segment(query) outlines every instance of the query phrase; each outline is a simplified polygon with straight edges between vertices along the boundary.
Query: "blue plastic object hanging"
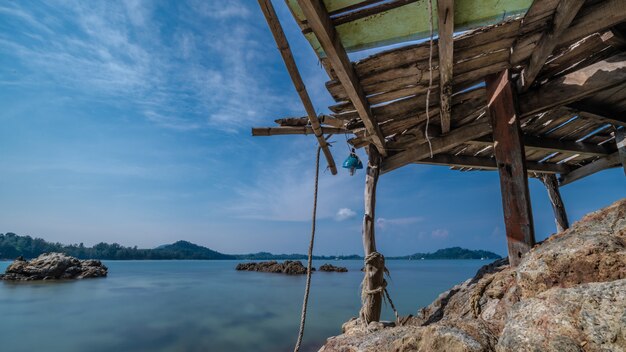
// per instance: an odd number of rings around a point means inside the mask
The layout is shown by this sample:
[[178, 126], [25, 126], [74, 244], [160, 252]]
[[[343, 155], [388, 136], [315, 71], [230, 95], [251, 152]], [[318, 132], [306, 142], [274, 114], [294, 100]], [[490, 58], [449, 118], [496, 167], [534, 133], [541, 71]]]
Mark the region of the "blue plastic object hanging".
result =
[[343, 163], [342, 167], [350, 170], [350, 174], [352, 177], [355, 173], [357, 169], [363, 169], [363, 165], [361, 161], [356, 154], [354, 149], [353, 147], [350, 154]]

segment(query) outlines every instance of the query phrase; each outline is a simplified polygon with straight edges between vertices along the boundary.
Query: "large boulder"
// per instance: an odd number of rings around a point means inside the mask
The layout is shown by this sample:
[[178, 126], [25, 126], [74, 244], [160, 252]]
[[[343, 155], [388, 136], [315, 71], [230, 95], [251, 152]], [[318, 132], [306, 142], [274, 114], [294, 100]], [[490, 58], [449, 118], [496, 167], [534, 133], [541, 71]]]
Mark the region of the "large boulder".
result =
[[509, 317], [496, 346], [496, 351], [502, 352], [511, 351], [622, 351], [626, 350], [626, 279], [616, 281], [586, 284], [566, 289], [555, 288], [543, 292], [533, 298], [524, 300], [512, 307]]
[[[307, 273], [307, 268], [299, 261], [293, 261], [287, 260], [281, 263], [274, 261], [241, 263], [236, 266], [236, 270], [241, 271], [252, 271], [274, 273], [282, 273], [290, 275], [301, 275]], [[312, 271], [315, 271], [315, 268], [312, 268]]]
[[20, 257], [7, 267], [4, 275], [0, 275], [0, 279], [13, 281], [52, 280], [61, 279], [77, 279], [101, 277], [107, 276], [108, 268], [98, 260], [82, 260], [60, 253], [45, 253], [34, 259], [27, 261]]
[[507, 259], [498, 260], [480, 269], [475, 276], [443, 293], [430, 305], [422, 309], [414, 316], [401, 319], [401, 325], [373, 323], [365, 327], [357, 318], [343, 325], [343, 335], [330, 338], [320, 351], [328, 352], [341, 351], [499, 351], [626, 351], [626, 198], [604, 209], [587, 215], [568, 230], [552, 236], [525, 255], [517, 268], [511, 269]]

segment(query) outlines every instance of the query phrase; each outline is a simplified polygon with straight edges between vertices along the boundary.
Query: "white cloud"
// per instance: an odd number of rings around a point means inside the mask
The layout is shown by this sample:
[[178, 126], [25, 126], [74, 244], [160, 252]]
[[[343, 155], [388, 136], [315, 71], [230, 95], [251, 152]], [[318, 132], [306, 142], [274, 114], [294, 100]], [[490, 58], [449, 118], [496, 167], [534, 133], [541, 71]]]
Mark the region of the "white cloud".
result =
[[435, 239], [444, 239], [448, 238], [449, 234], [449, 231], [446, 229], [436, 229], [431, 232], [431, 237]]
[[335, 216], [335, 220], [340, 221], [342, 221], [350, 219], [355, 217], [356, 216], [356, 212], [349, 208], [340, 208]]
[[415, 217], [393, 218], [383, 218], [381, 217], [376, 219], [376, 226], [381, 229], [385, 229], [396, 226], [404, 226], [414, 224], [423, 221], [423, 217]]
[[[22, 84], [29, 83], [40, 87], [45, 84], [79, 91], [75, 98], [82, 96], [112, 103], [127, 102], [135, 106], [145, 119], [161, 127], [182, 131], [201, 129], [217, 129], [225, 131], [238, 132], [279, 113], [289, 114], [301, 109], [296, 106], [297, 100], [277, 90], [273, 70], [267, 70], [279, 59], [272, 42], [264, 43], [272, 37], [262, 30], [266, 24], [248, 20], [252, 15], [250, 5], [241, 1], [215, 2], [191, 1], [187, 3], [176, 3], [178, 17], [165, 28], [151, 1], [124, 0], [123, 2], [90, 2], [70, 1], [49, 6], [30, 6], [17, 2], [0, 7], [0, 21], [11, 20], [20, 35], [0, 33], [0, 55], [14, 57], [25, 69], [15, 79]], [[25, 35], [34, 40], [24, 40]], [[267, 55], [270, 50], [275, 56]]]
[[[235, 187], [234, 191], [236, 195], [232, 202], [223, 208], [227, 215], [242, 218], [281, 221], [310, 221], [313, 201], [315, 141], [311, 139], [300, 139], [289, 144], [286, 139], [284, 147], [280, 149], [283, 153], [275, 155], [276, 160], [268, 164], [268, 160], [259, 165], [257, 169], [250, 170], [251, 177]], [[362, 202], [362, 193], [363, 175], [351, 177], [341, 170], [339, 174], [335, 176], [324, 170], [326, 164], [322, 155], [320, 162], [320, 171], [317, 214], [317, 219], [328, 219], [336, 217], [337, 204], [344, 204], [348, 207], [355, 207]]]

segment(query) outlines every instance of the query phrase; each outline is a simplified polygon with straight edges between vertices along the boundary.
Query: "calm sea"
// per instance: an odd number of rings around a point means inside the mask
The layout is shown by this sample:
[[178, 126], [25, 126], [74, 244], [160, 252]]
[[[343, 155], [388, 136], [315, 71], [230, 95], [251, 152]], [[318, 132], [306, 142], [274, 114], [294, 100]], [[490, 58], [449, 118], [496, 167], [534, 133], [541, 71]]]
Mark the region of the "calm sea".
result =
[[[305, 277], [263, 273], [235, 271], [236, 261], [108, 261], [109, 278], [61, 282], [15, 283], [0, 282], [0, 350], [8, 352], [29, 351], [217, 351], [291, 351], [297, 335]], [[331, 263], [348, 267], [349, 273], [314, 273], [313, 277], [303, 351], [316, 351], [328, 337], [339, 334], [341, 324], [358, 313], [362, 261], [340, 261]], [[419, 307], [429, 304], [439, 293], [472, 276], [487, 261], [457, 260], [424, 260], [420, 261], [389, 261], [387, 265], [392, 275], [388, 288], [401, 315], [415, 314]], [[392, 311], [385, 307], [385, 318], [392, 321]], [[3, 273], [9, 262], [0, 262], [0, 269]]]

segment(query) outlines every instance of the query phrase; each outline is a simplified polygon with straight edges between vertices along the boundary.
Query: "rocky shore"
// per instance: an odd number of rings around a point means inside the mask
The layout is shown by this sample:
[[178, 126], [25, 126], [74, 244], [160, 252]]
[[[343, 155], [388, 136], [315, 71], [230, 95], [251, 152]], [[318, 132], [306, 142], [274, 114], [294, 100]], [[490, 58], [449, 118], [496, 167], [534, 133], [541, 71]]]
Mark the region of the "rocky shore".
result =
[[531, 250], [516, 269], [510, 268], [507, 259], [499, 260], [480, 269], [475, 276], [443, 293], [430, 305], [422, 309], [414, 316], [404, 317], [399, 325], [394, 324], [372, 323], [366, 328], [356, 318], [344, 324], [342, 335], [330, 338], [320, 351], [326, 352], [341, 351], [395, 351], [494, 351], [498, 352], [511, 351], [626, 351], [626, 200], [622, 200], [606, 208], [588, 215], [564, 232], [552, 236]]
[[34, 259], [27, 261], [20, 257], [7, 267], [4, 275], [0, 275], [0, 280], [17, 281], [49, 280], [68, 279], [78, 279], [102, 277], [106, 277], [108, 272], [108, 268], [98, 260], [82, 260], [59, 253], [45, 253]]

